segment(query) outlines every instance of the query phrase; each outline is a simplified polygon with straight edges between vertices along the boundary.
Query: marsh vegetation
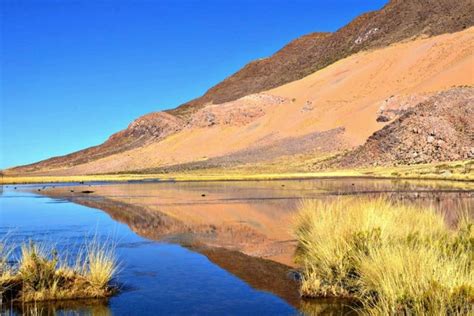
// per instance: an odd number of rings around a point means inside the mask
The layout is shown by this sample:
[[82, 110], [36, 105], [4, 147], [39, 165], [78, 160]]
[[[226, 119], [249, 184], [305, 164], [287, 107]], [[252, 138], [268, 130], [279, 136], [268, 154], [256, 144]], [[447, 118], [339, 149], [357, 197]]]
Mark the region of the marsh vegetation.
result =
[[297, 261], [302, 267], [301, 294], [306, 297], [341, 297], [353, 299], [363, 307], [363, 313], [377, 315], [465, 315], [473, 312], [474, 292], [474, 229], [472, 219], [466, 214], [461, 217], [456, 228], [449, 227], [444, 220], [443, 216], [431, 209], [391, 202], [385, 198], [369, 199], [354, 198], [329, 202], [309, 200], [302, 203], [298, 216], [295, 229], [298, 242]]
[[111, 296], [117, 289], [111, 283], [118, 267], [114, 252], [114, 246], [109, 243], [101, 243], [94, 240], [81, 247], [80, 251], [73, 256], [65, 251], [59, 253], [51, 246], [45, 243], [36, 243], [32, 241], [19, 245], [13, 245], [4, 240], [0, 244], [0, 294], [3, 301], [21, 302], [22, 303], [71, 299], [102, 298]]

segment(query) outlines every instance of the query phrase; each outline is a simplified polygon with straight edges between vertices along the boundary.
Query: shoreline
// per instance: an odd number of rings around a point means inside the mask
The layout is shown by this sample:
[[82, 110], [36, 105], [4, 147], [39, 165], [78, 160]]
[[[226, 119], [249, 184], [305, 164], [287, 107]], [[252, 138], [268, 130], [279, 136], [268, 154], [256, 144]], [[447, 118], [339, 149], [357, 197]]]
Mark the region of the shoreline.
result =
[[[272, 172], [264, 173], [236, 172], [222, 173], [218, 172], [188, 173], [177, 173], [143, 174], [136, 173], [124, 174], [104, 174], [84, 175], [62, 176], [49, 176], [45, 175], [29, 176], [3, 175], [0, 179], [0, 185], [21, 184], [69, 183], [96, 182], [118, 183], [127, 182], [131, 183], [136, 182], [202, 182], [225, 181], [258, 181], [291, 180], [332, 179], [347, 179], [354, 178], [361, 179], [426, 180], [439, 181], [474, 182], [474, 170], [464, 174], [458, 173], [447, 173], [421, 172], [417, 173], [406, 172], [414, 167], [409, 165], [410, 169], [404, 166], [396, 168], [375, 168], [355, 170], [342, 170], [319, 172]], [[399, 172], [404, 172], [409, 173], [405, 175]], [[428, 167], [434, 168], [437, 166], [429, 166]], [[397, 172], [397, 176], [392, 174]]]
[[346, 169], [331, 169], [316, 171], [306, 170], [289, 166], [278, 168], [262, 163], [254, 165], [246, 165], [230, 169], [219, 168], [186, 170], [173, 172], [164, 172], [148, 173], [138, 172], [105, 174], [67, 175], [27, 174], [23, 175], [0, 172], [0, 185], [9, 184], [75, 183], [90, 182], [144, 182], [148, 181], [165, 182], [199, 182], [222, 181], [260, 181], [283, 180], [330, 179], [350, 178], [366, 179], [389, 179], [424, 180], [470, 182], [474, 182], [474, 159], [413, 165], [389, 166], [380, 166]]

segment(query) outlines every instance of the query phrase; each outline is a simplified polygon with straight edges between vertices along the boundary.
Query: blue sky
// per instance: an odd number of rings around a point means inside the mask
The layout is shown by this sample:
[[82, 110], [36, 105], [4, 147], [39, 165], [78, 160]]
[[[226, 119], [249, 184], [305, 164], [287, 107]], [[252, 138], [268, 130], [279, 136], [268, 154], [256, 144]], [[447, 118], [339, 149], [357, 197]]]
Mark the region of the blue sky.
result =
[[362, 1], [358, 0], [232, 0], [97, 1], [42, 1], [0, 0], [1, 11], [0, 86], [0, 168], [29, 163], [70, 152], [101, 143], [111, 134], [124, 128], [134, 119], [146, 113], [171, 108], [201, 95], [208, 89], [252, 60], [270, 55], [298, 36], [315, 31], [335, 31], [363, 12], [381, 8], [387, 0]]

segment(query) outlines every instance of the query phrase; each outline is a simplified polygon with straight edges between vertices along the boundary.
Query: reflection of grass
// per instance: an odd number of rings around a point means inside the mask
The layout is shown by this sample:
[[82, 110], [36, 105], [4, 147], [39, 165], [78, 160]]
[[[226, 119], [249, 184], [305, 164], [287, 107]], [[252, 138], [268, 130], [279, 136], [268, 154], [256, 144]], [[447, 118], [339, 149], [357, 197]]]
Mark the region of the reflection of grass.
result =
[[19, 314], [20, 315], [81, 315], [106, 316], [110, 316], [112, 313], [107, 305], [107, 301], [94, 300], [87, 299], [89, 300], [77, 300], [38, 302], [28, 303], [12, 306], [12, 312], [6, 309], [5, 314], [8, 315], [12, 314], [13, 315]]
[[411, 206], [391, 203], [384, 199], [369, 200], [349, 199], [328, 203], [309, 201], [303, 203], [297, 220], [296, 233], [298, 241], [297, 260], [303, 267], [302, 295], [312, 297], [330, 296], [355, 298], [365, 307], [364, 313], [382, 315], [403, 314], [430, 315], [467, 314], [472, 311], [472, 303], [474, 299], [474, 271], [473, 267], [474, 239], [474, 230], [473, 223], [465, 217], [456, 230], [450, 230], [446, 225], [442, 216], [429, 209], [421, 209]]
[[0, 184], [23, 183], [81, 182], [104, 181], [129, 181], [152, 180], [195, 181], [218, 181], [297, 179], [335, 177], [361, 177], [429, 179], [461, 180], [468, 181], [474, 180], [474, 160], [455, 162], [406, 166], [362, 168], [358, 169], [311, 171], [311, 161], [299, 162], [289, 159], [290, 160], [280, 160], [276, 163], [262, 163], [245, 165], [233, 168], [219, 169], [201, 169], [181, 172], [149, 174], [143, 173], [121, 174], [102, 174], [78, 176], [4, 176], [0, 178]]
[[[91, 298], [101, 298], [111, 296], [115, 289], [109, 284], [116, 271], [117, 267], [113, 249], [97, 242], [92, 242], [79, 252], [73, 265], [66, 257], [63, 261], [54, 249], [46, 245], [31, 242], [21, 245], [21, 256], [17, 265], [7, 263], [3, 265], [2, 273], [0, 277], [0, 294], [6, 299], [11, 299], [15, 301], [28, 302], [70, 299]], [[7, 262], [8, 255], [4, 253], [1, 262]]]
[[355, 303], [350, 300], [332, 299], [323, 299], [319, 298], [316, 300], [310, 300], [306, 299], [302, 300], [300, 304], [299, 309], [301, 315], [313, 316], [320, 315], [345, 315], [347, 316], [352, 315], [356, 315], [353, 304]]

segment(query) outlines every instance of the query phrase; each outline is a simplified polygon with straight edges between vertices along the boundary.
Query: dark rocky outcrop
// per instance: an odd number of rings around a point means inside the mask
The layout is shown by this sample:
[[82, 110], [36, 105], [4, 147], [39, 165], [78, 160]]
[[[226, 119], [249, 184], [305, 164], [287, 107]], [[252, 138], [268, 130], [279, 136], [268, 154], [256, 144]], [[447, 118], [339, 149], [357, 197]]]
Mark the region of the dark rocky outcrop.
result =
[[415, 107], [409, 109], [397, 119], [372, 135], [365, 144], [340, 158], [335, 164], [340, 167], [366, 166], [377, 165], [413, 164], [474, 159], [474, 88], [463, 87], [465, 88], [455, 88], [435, 94]]

